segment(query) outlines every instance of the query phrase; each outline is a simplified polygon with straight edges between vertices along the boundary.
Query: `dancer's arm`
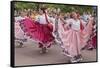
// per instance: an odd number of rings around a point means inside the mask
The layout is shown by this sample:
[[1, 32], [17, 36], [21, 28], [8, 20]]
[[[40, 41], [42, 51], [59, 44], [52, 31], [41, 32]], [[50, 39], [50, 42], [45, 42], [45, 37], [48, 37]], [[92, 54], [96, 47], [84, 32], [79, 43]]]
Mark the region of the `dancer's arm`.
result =
[[93, 23], [94, 19], [94, 17], [89, 17], [89, 22]]
[[61, 16], [59, 17], [63, 24], [63, 26], [66, 22], [67, 23]]
[[62, 23], [64, 30], [68, 30], [71, 26], [71, 23], [68, 23], [68, 21], [66, 21], [62, 18], [59, 19], [61, 20], [63, 24]]
[[49, 21], [49, 23], [53, 24], [53, 22], [51, 18], [49, 18], [50, 23]]

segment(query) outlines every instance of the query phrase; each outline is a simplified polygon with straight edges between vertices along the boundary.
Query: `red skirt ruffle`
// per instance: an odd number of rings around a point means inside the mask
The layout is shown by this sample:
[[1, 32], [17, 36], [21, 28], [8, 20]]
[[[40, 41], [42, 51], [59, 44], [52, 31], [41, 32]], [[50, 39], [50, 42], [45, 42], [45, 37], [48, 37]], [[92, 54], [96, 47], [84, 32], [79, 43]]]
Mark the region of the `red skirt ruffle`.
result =
[[92, 44], [95, 49], [97, 46], [97, 36], [94, 36], [92, 39]]
[[52, 30], [51, 32], [49, 28], [46, 23], [44, 26], [44, 24], [40, 24], [37, 22], [27, 18], [27, 19], [22, 20], [20, 25], [25, 34], [34, 40], [44, 44], [47, 44], [53, 41], [54, 39], [53, 35], [52, 34]]

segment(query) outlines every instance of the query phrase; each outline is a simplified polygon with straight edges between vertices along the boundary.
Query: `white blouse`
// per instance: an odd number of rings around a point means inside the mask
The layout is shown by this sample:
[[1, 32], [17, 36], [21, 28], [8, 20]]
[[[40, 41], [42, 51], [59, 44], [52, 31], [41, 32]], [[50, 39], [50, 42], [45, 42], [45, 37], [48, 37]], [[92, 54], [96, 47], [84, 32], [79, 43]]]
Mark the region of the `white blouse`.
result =
[[[36, 19], [36, 21], [40, 23], [41, 24], [47, 24], [49, 22], [46, 21], [45, 14], [41, 15], [39, 15]], [[50, 23], [50, 18], [47, 14], [47, 18]]]
[[26, 18], [19, 16], [19, 17], [15, 17], [15, 22], [17, 22]]
[[49, 18], [52, 22], [52, 24], [55, 24], [55, 18], [51, 17]]
[[67, 22], [67, 24], [71, 25], [71, 29], [76, 30], [80, 30], [80, 20], [68, 19]]

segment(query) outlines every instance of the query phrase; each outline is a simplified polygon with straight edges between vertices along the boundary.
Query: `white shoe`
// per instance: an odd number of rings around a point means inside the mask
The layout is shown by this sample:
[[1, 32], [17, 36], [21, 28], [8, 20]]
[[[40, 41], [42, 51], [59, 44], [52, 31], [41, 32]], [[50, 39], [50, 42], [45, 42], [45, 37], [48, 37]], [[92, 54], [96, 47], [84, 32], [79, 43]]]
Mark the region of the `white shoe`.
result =
[[76, 63], [82, 61], [84, 59], [80, 58], [78, 59], [72, 58], [71, 61], [71, 63]]
[[73, 57], [71, 55], [64, 52], [61, 53], [64, 55], [69, 57]]
[[71, 58], [70, 62], [73, 63], [79, 62], [74, 58]]
[[77, 62], [79, 62], [83, 60], [84, 59], [81, 58], [77, 59]]

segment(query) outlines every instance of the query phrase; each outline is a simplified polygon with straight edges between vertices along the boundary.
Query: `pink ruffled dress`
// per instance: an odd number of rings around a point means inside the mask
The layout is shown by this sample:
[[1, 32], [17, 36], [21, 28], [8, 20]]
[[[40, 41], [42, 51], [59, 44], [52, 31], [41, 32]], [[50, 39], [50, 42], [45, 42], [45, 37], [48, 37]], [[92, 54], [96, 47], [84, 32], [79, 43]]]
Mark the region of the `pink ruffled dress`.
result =
[[[77, 20], [77, 21], [73, 19], [69, 19], [65, 22], [67, 22], [63, 27], [62, 23], [59, 23], [59, 30], [58, 28], [60, 36], [63, 42], [63, 45], [61, 47], [63, 48], [66, 55], [72, 57], [79, 55], [81, 55], [81, 50], [83, 46], [85, 46], [86, 43], [88, 38], [87, 39], [88, 33], [83, 29], [86, 29], [82, 27], [84, 27], [82, 24], [81, 20]], [[70, 25], [70, 28], [67, 27]]]

